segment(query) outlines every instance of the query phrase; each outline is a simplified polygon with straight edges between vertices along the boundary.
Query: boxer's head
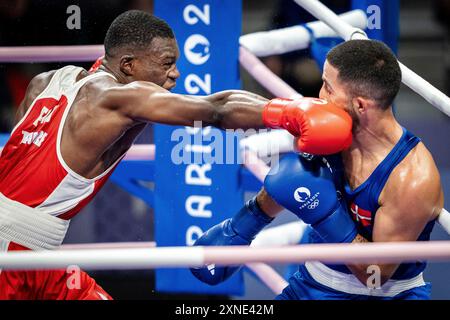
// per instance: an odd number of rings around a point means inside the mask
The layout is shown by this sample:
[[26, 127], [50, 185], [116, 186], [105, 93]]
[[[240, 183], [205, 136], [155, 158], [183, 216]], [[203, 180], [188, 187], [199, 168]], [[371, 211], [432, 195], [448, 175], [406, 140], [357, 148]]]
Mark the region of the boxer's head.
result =
[[401, 71], [397, 59], [391, 50], [383, 43], [379, 41], [367, 40], [351, 40], [338, 45], [329, 52], [324, 66], [323, 77], [324, 82], [320, 93], [320, 97], [326, 99], [343, 108], [351, 115], [356, 125], [359, 123], [360, 118], [368, 111], [381, 111], [388, 110], [391, 106], [400, 88], [401, 82]]
[[152, 82], [169, 90], [175, 86], [176, 79], [179, 77], [179, 72], [176, 66], [176, 62], [179, 56], [179, 52], [176, 40], [173, 32], [169, 25], [164, 21], [148, 13], [136, 10], [132, 10], [121, 14], [114, 20], [108, 30], [104, 41], [105, 51], [105, 66], [117, 75], [118, 74], [121, 81], [128, 82], [139, 80]]

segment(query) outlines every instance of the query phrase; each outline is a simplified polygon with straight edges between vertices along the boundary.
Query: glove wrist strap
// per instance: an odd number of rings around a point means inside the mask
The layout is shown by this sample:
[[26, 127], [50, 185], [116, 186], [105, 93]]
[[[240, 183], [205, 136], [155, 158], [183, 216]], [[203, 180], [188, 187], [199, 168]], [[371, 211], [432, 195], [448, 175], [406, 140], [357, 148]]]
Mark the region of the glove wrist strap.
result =
[[282, 118], [283, 112], [286, 107], [292, 100], [288, 99], [277, 98], [269, 101], [264, 107], [262, 115], [264, 124], [268, 127], [273, 128], [282, 128]]
[[261, 230], [269, 224], [273, 219], [265, 214], [261, 209], [258, 204], [255, 196], [247, 202], [244, 206], [231, 220], [231, 226], [237, 235], [251, 242]]

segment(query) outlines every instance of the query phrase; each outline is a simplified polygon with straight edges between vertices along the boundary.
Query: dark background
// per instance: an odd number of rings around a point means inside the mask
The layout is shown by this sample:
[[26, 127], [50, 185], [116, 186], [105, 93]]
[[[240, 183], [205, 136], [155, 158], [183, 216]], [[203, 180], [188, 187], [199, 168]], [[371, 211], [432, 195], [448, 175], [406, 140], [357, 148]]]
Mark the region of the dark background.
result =
[[[123, 11], [133, 8], [152, 11], [152, 1], [142, 0], [49, 1], [41, 0], [0, 0], [0, 46], [100, 44], [111, 21]], [[439, 89], [450, 95], [450, 0], [402, 0], [400, 16], [399, 60], [422, 76]], [[131, 241], [153, 241], [153, 211], [140, 200], [128, 194], [115, 185], [109, 182], [93, 202], [72, 221], [66, 243], [118, 242]], [[449, 118], [406, 87], [403, 87], [396, 101], [396, 114], [402, 124], [421, 138], [431, 151], [439, 167], [445, 194], [450, 194], [450, 133]], [[61, 67], [67, 63], [30, 64], [0, 64], [0, 132], [6, 133], [11, 131], [14, 112], [24, 95], [28, 83], [33, 76], [41, 72]], [[290, 0], [243, 0], [243, 34], [287, 26], [314, 20]], [[115, 299], [145, 299], [226, 298], [220, 297], [190, 296], [158, 293], [154, 291], [154, 271], [121, 271], [121, 272], [104, 271], [90, 273]], [[301, 93], [307, 96], [316, 96], [321, 85], [320, 72], [315, 62], [309, 56], [308, 50], [263, 59], [268, 66]], [[432, 263], [427, 270], [425, 279], [433, 281], [433, 299], [450, 299], [449, 263]], [[247, 292], [244, 297], [230, 297], [236, 299], [273, 299], [273, 294], [259, 282], [246, 275]], [[78, 5], [81, 9], [81, 30], [70, 30], [65, 26], [68, 15], [65, 10], [71, 5]], [[242, 76], [243, 88], [269, 97], [272, 97], [243, 71]], [[349, 0], [329, 0], [324, 2], [336, 12], [347, 11]], [[139, 143], [152, 143], [152, 131], [149, 127], [138, 140]], [[448, 239], [448, 235], [436, 226], [432, 239]], [[294, 219], [286, 213], [277, 223], [282, 223]], [[285, 272], [285, 266], [275, 266], [279, 272]], [[90, 63], [72, 63], [88, 68]]]

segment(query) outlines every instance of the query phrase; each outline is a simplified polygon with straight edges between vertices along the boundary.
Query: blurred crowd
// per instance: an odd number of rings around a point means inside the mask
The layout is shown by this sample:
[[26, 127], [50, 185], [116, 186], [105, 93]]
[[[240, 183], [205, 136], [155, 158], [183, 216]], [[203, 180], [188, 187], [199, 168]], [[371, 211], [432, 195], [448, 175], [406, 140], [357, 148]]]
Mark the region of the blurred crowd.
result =
[[[152, 11], [152, 0], [60, 0], [56, 1], [40, 0], [0, 0], [0, 46], [25, 46], [48, 45], [74, 45], [97, 44], [103, 43], [104, 36], [109, 25], [118, 14], [129, 9], [138, 9]], [[62, 67], [63, 64], [54, 63], [38, 64], [0, 64], [0, 132], [9, 132], [12, 128], [12, 122], [15, 114], [15, 110], [24, 96], [27, 86], [32, 77], [41, 72]], [[81, 29], [69, 29], [66, 24], [68, 19], [72, 12], [67, 13], [67, 8], [72, 5], [78, 5], [80, 9]], [[88, 69], [90, 63], [75, 63]]]

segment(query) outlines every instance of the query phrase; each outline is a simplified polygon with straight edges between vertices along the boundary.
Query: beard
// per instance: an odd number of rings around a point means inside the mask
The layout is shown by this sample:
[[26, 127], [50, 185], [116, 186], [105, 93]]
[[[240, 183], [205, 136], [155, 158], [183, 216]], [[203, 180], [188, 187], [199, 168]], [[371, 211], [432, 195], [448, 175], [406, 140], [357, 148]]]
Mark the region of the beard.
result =
[[354, 109], [352, 104], [348, 104], [344, 109], [350, 116], [352, 120], [352, 133], [355, 133], [358, 128], [359, 128], [360, 124], [360, 120], [358, 116], [356, 111]]

